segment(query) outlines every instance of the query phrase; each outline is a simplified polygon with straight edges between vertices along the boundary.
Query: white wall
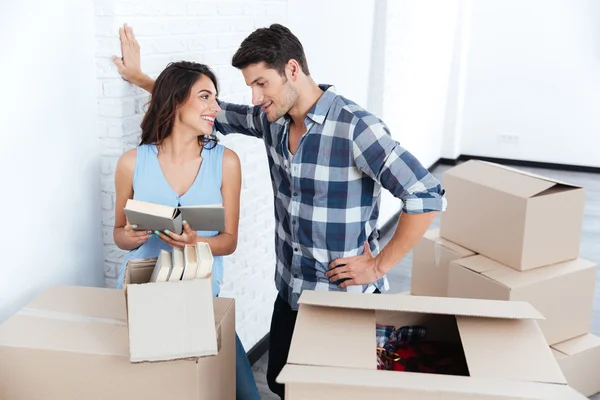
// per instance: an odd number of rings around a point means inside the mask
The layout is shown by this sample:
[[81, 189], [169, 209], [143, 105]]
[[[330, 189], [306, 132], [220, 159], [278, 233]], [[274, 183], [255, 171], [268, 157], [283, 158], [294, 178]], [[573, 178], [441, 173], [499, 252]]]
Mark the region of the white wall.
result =
[[361, 106], [366, 108], [368, 103], [369, 77], [371, 62], [371, 40], [373, 28], [373, 16], [375, 0], [289, 0], [288, 15], [289, 22], [288, 26], [299, 39], [303, 45], [311, 74], [317, 83], [333, 84], [338, 94], [352, 100]]
[[98, 138], [96, 127], [96, 105], [94, 97], [94, 70], [93, 55], [94, 41], [93, 10], [91, 1], [56, 0], [52, 2], [26, 0], [18, 2], [3, 2], [0, 11], [0, 54], [5, 55], [0, 66], [2, 93], [0, 100], [0, 123], [3, 142], [0, 151], [1, 188], [0, 205], [4, 227], [0, 232], [2, 255], [0, 267], [0, 321], [5, 319], [41, 291], [54, 283], [96, 286], [104, 285], [102, 262]]
[[[459, 12], [459, 0], [436, 1], [434, 6], [429, 2], [420, 2], [408, 0], [387, 1], [386, 13], [386, 21], [383, 98], [383, 117], [390, 129], [393, 137], [418, 158], [425, 167], [429, 167], [441, 157], [444, 138], [448, 91], [450, 87], [450, 80]], [[402, 204], [385, 190], [382, 202], [382, 216], [398, 211]]]
[[599, 167], [600, 126], [600, 3], [596, 0], [531, 0], [525, 3], [517, 0], [472, 1], [466, 75], [463, 123], [460, 147], [463, 154], [561, 163]]
[[[250, 90], [245, 84], [241, 72], [230, 66], [231, 58], [245, 37], [257, 28], [267, 26], [274, 22], [286, 23], [287, 1], [193, 2], [154, 1], [150, 7], [145, 0], [123, 2], [95, 0], [96, 39], [97, 91], [99, 107], [99, 118], [102, 125], [102, 195], [106, 280], [108, 286], [114, 286], [116, 275], [124, 253], [114, 245], [112, 234], [114, 223], [114, 169], [119, 156], [126, 150], [137, 145], [141, 131], [139, 127], [149, 95], [123, 81], [118, 74], [110, 58], [114, 54], [120, 54], [118, 28], [125, 22], [132, 26], [141, 46], [142, 69], [156, 77], [170, 61], [185, 60], [207, 63], [217, 74], [221, 89], [220, 98], [226, 101], [250, 104]], [[225, 257], [222, 296], [235, 298], [237, 331], [247, 351], [269, 331], [272, 306], [276, 293], [273, 277], [275, 269], [274, 244], [274, 222], [272, 192], [264, 143], [258, 139], [231, 135], [222, 139], [222, 143], [238, 153], [242, 164], [242, 189], [238, 247], [233, 255]]]

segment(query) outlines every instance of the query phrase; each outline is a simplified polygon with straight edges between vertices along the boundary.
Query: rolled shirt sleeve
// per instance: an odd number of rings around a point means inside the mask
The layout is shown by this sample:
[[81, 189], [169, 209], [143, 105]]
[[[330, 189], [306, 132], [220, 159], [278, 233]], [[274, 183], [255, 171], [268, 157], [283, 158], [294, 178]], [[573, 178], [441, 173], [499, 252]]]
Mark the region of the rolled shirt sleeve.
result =
[[256, 106], [249, 106], [218, 101], [222, 111], [218, 113], [215, 122], [215, 129], [225, 135], [232, 133], [237, 133], [252, 136], [259, 138], [263, 138], [265, 132], [268, 128], [269, 124], [264, 113], [260, 107]]
[[402, 201], [402, 211], [411, 214], [415, 214], [436, 211], [445, 211], [447, 203], [444, 190], [441, 184], [420, 162], [415, 156], [405, 149], [396, 141], [392, 139], [388, 127], [378, 119], [374, 117], [357, 119], [353, 133], [353, 156], [358, 169], [380, 184], [394, 196]]

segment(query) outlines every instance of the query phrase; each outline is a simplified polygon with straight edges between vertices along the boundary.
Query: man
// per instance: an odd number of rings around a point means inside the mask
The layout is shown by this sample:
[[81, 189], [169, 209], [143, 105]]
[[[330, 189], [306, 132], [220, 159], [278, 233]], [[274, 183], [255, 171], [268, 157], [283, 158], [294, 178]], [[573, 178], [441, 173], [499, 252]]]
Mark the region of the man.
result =
[[[277, 262], [275, 280], [279, 294], [276, 299], [270, 329], [269, 360], [267, 378], [270, 389], [284, 399], [284, 388], [274, 381], [286, 362], [297, 313], [299, 295], [304, 290], [331, 290], [376, 293], [388, 290], [386, 273], [406, 255], [422, 237], [437, 214], [446, 208], [446, 200], [440, 184], [417, 159], [392, 139], [386, 124], [350, 100], [336, 94], [330, 85], [318, 85], [312, 80], [301, 43], [285, 26], [274, 24], [267, 28], [258, 29], [244, 40], [232, 59], [232, 65], [241, 70], [247, 84], [251, 87], [253, 107], [220, 102], [222, 110], [215, 122], [216, 130], [224, 134], [239, 133], [263, 139], [266, 147], [274, 193], [276, 226], [275, 245]], [[141, 72], [139, 48], [130, 27], [121, 30], [123, 58], [113, 58], [121, 75], [130, 82], [151, 92], [154, 81]], [[404, 202], [395, 235], [379, 253], [377, 221], [382, 187]]]

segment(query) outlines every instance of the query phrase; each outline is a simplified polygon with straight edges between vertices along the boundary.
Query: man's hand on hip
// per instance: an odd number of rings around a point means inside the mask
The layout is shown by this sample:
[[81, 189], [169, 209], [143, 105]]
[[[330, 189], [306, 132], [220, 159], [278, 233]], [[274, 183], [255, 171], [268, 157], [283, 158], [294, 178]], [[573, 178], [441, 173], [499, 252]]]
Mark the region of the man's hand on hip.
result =
[[334, 282], [345, 279], [347, 279], [338, 285], [341, 289], [353, 285], [361, 285], [373, 283], [382, 277], [383, 273], [379, 270], [378, 265], [370, 250], [368, 242], [365, 242], [363, 254], [356, 256], [337, 259], [330, 263], [329, 270], [326, 274], [330, 281]]

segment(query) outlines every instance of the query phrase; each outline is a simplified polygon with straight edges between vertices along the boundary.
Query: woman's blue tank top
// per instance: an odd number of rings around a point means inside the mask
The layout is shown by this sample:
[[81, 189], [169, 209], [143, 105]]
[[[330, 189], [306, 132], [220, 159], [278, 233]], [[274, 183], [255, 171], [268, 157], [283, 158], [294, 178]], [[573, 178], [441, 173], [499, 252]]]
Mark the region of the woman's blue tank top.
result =
[[[207, 204], [222, 204], [223, 200], [221, 192], [222, 180], [222, 162], [225, 146], [218, 144], [211, 148], [204, 148], [202, 152], [203, 159], [197, 177], [187, 192], [180, 197], [168, 183], [159, 164], [157, 147], [153, 144], [145, 144], [137, 147], [133, 183], [134, 199], [149, 202], [166, 205], [174, 207]], [[129, 259], [149, 258], [158, 257], [161, 249], [172, 251], [172, 247], [156, 236], [151, 236], [142, 246], [127, 253], [120, 268], [117, 281], [117, 288], [122, 288], [122, 282], [126, 264]], [[223, 272], [223, 261], [222, 256], [215, 256], [212, 271], [212, 287], [214, 296], [219, 295]], [[220, 232], [214, 231], [198, 231], [198, 236], [209, 237], [215, 236]]]

